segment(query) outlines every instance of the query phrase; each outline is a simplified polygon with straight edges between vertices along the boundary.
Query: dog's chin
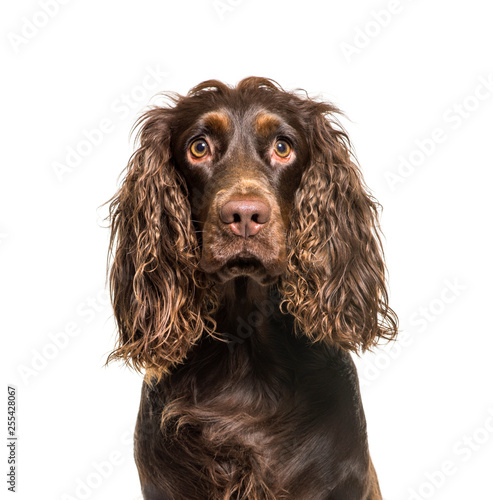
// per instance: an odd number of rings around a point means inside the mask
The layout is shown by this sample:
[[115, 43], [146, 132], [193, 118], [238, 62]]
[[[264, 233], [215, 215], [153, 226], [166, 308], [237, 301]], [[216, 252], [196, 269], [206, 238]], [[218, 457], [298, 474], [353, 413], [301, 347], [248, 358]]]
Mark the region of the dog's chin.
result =
[[264, 265], [260, 259], [256, 257], [248, 255], [235, 256], [227, 260], [223, 263], [217, 263], [213, 264], [202, 261], [200, 267], [215, 281], [222, 283], [229, 281], [238, 277], [245, 276], [250, 278], [263, 285], [268, 285], [274, 283], [285, 268], [285, 265], [269, 266]]

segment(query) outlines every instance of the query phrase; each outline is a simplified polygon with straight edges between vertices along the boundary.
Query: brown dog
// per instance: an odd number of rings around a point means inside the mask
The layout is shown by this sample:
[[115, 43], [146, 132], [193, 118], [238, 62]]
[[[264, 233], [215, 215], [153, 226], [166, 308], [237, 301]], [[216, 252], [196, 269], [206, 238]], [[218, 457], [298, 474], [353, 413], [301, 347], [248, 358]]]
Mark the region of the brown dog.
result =
[[140, 121], [140, 146], [131, 159], [123, 186], [111, 202], [113, 262], [110, 277], [113, 304], [120, 334], [119, 345], [110, 358], [121, 358], [146, 373], [136, 432], [135, 454], [145, 499], [196, 500], [218, 499], [376, 500], [382, 498], [368, 451], [365, 419], [355, 369], [348, 351], [370, 348], [380, 337], [392, 338], [397, 330], [397, 318], [388, 306], [384, 266], [377, 224], [377, 205], [365, 188], [359, 170], [351, 158], [348, 138], [335, 119], [336, 107], [285, 91], [270, 80], [252, 77], [241, 81], [234, 89], [214, 80], [197, 85], [186, 97], [174, 96], [172, 106], [150, 109]]

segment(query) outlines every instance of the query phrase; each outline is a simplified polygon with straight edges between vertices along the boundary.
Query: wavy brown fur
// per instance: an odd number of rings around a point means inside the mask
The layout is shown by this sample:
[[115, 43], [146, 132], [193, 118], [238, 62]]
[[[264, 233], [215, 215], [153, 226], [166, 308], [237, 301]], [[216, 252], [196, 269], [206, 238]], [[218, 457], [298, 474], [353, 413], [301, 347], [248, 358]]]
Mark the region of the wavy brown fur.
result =
[[144, 369], [153, 374], [165, 373], [184, 358], [190, 348], [205, 331], [209, 331], [214, 322], [204, 310], [205, 292], [205, 279], [202, 273], [197, 272], [197, 264], [200, 257], [200, 250], [191, 218], [190, 205], [185, 184], [176, 171], [169, 154], [170, 131], [167, 125], [168, 110], [156, 108], [149, 111], [140, 121], [142, 127], [139, 133], [140, 146], [130, 160], [122, 187], [110, 203], [111, 234], [110, 247], [116, 247], [110, 274], [110, 290], [115, 315], [120, 333], [118, 347], [110, 356], [110, 360], [121, 358], [139, 370]]
[[300, 188], [296, 193], [288, 238], [289, 253], [287, 271], [282, 279], [280, 287], [284, 295], [284, 306], [296, 319], [298, 329], [315, 341], [325, 340], [353, 351], [370, 348], [381, 338], [392, 339], [397, 331], [397, 318], [388, 305], [385, 276], [385, 267], [377, 223], [378, 205], [367, 192], [359, 170], [351, 158], [350, 143], [346, 134], [330, 120], [336, 110], [332, 105], [307, 101], [306, 105], [312, 107], [314, 116], [311, 138], [313, 162], [304, 173]]

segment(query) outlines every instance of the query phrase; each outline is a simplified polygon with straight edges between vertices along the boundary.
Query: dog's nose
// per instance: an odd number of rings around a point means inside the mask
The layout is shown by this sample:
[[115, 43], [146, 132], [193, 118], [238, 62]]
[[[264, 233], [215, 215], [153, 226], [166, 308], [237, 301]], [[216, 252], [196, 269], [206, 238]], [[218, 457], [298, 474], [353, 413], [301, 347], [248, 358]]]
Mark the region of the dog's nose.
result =
[[270, 207], [265, 203], [259, 200], [232, 200], [225, 203], [220, 210], [220, 215], [221, 221], [229, 226], [231, 230], [235, 235], [247, 238], [256, 235], [264, 224], [269, 221], [271, 213]]

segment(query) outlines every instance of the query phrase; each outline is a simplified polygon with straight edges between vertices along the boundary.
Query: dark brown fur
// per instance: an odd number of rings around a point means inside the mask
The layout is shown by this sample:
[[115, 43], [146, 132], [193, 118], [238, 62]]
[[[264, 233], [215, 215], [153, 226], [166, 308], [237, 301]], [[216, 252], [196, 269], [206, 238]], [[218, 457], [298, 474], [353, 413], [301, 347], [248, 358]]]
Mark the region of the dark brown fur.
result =
[[[392, 339], [397, 330], [397, 319], [388, 304], [385, 282], [385, 270], [377, 224], [377, 205], [367, 191], [351, 154], [348, 138], [335, 119], [336, 107], [285, 91], [270, 80], [252, 77], [242, 80], [234, 89], [214, 80], [202, 83], [183, 96], [172, 97], [173, 106], [152, 108], [140, 119], [140, 145], [130, 161], [123, 185], [110, 204], [114, 258], [110, 273], [111, 294], [120, 335], [118, 346], [109, 358], [121, 359], [146, 373], [136, 431], [135, 454], [145, 500], [258, 500], [262, 499], [321, 500], [376, 500], [382, 498], [368, 451], [365, 420], [360, 398], [356, 372], [348, 351], [371, 348], [381, 338]], [[268, 221], [257, 224], [254, 235], [239, 237], [221, 210], [232, 200], [268, 207]], [[199, 159], [190, 154], [190, 144], [198, 137], [207, 141], [210, 153]], [[286, 140], [293, 151], [286, 161], [272, 149], [277, 140]]]

